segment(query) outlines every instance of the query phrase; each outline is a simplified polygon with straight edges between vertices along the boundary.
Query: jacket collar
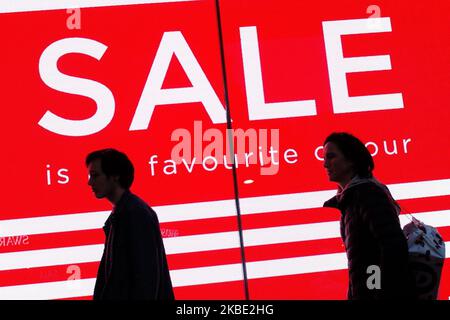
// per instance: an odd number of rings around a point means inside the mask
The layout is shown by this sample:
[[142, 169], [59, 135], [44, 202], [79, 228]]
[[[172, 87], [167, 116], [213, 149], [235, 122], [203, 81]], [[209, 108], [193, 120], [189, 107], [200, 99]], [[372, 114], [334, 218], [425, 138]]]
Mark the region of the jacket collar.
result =
[[112, 212], [113, 214], [117, 212], [121, 212], [122, 210], [122, 209], [127, 201], [127, 200], [131, 195], [131, 194], [130, 190], [125, 190], [120, 199], [114, 207]]
[[340, 186], [335, 197], [338, 203], [341, 203], [348, 191], [353, 189], [357, 186], [364, 184], [370, 183], [375, 185], [381, 189], [388, 197], [393, 203], [396, 209], [398, 215], [399, 213], [400, 215], [400, 207], [396, 202], [386, 185], [385, 185], [379, 181], [374, 177], [368, 178], [363, 178], [357, 175], [342, 189]]
[[341, 201], [347, 191], [359, 185], [368, 183], [372, 183], [381, 184], [374, 178], [361, 178], [360, 176], [356, 175], [350, 180], [344, 188], [340, 186], [338, 186], [336, 197], [339, 202]]

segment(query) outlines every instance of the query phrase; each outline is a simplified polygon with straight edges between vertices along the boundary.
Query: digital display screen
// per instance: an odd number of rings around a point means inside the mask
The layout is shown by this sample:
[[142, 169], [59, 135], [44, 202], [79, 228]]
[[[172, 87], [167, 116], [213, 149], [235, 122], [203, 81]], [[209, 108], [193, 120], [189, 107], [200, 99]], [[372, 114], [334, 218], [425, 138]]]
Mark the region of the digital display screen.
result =
[[[90, 151], [112, 147], [127, 154], [135, 166], [135, 179], [131, 191], [146, 201], [158, 214], [176, 299], [245, 299], [247, 290], [249, 299], [347, 299], [347, 259], [339, 231], [340, 211], [321, 206], [336, 193], [336, 184], [329, 181], [323, 166], [323, 141], [332, 131], [348, 131], [363, 140], [375, 160], [375, 177], [387, 185], [403, 209], [400, 219], [402, 226], [409, 222], [406, 212], [437, 228], [449, 248], [450, 232], [449, 110], [450, 76], [450, 3], [446, 1], [353, 1], [243, 0], [140, 1], [124, 0], [92, 1], [26, 1], [4, 1], [0, 4], [2, 127], [3, 202], [0, 206], [0, 299], [91, 299], [105, 238], [102, 228], [113, 207], [108, 201], [96, 199], [89, 187], [85, 158]], [[439, 299], [450, 299], [450, 266], [446, 260], [441, 279]]]

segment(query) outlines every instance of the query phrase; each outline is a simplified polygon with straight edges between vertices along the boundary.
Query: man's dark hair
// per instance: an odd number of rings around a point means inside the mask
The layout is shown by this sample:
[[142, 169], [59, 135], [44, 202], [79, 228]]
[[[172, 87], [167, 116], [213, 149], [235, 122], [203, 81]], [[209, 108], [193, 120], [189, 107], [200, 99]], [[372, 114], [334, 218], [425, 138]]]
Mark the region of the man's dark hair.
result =
[[132, 163], [127, 156], [123, 153], [114, 149], [104, 149], [100, 150], [94, 151], [87, 155], [85, 162], [87, 167], [93, 161], [100, 158], [101, 167], [106, 176], [110, 177], [115, 175], [119, 176], [119, 183], [121, 187], [125, 189], [129, 189], [133, 183], [134, 177], [134, 167]]
[[372, 172], [375, 166], [373, 159], [370, 153], [364, 144], [357, 138], [351, 134], [344, 132], [334, 132], [328, 136], [325, 140], [324, 145], [329, 142], [331, 142], [335, 144], [343, 154], [346, 159], [353, 163], [356, 174], [363, 178], [370, 178], [373, 176]]

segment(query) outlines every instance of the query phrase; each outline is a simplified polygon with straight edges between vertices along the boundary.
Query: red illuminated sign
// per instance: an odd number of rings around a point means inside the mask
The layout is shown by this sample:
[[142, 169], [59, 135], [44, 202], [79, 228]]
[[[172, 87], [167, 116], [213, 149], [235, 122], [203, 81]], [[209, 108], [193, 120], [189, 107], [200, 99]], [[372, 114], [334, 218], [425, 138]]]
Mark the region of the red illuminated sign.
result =
[[[347, 262], [339, 231], [339, 212], [321, 206], [334, 194], [336, 186], [329, 182], [323, 167], [322, 142], [332, 131], [348, 131], [359, 137], [373, 154], [377, 179], [387, 184], [404, 209], [437, 228], [447, 241], [450, 235], [450, 177], [448, 173], [448, 121], [450, 30], [448, 22], [449, 3], [428, 4], [381, 0], [369, 7], [362, 1], [329, 1], [265, 0], [217, 1], [206, 0], [190, 1], [92, 1], [77, 8], [76, 1], [26, 1], [0, 6], [0, 23], [3, 48], [1, 52], [3, 135], [4, 200], [0, 208], [0, 299], [90, 299], [104, 240], [102, 227], [112, 207], [105, 201], [97, 201], [88, 188], [84, 157], [93, 150], [111, 146], [128, 154], [137, 169], [132, 191], [147, 201], [158, 214], [177, 299], [244, 299], [247, 286], [250, 299], [346, 299]], [[450, 297], [447, 263], [441, 281], [440, 300]], [[243, 231], [244, 261], [238, 232]], [[232, 157], [237, 169], [233, 175]], [[238, 213], [243, 227], [239, 231]]]

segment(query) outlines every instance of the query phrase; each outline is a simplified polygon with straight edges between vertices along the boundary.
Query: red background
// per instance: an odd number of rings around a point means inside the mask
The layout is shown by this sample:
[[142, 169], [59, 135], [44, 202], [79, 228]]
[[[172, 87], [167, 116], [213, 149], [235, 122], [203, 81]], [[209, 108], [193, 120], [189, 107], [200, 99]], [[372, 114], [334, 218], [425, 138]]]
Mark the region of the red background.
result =
[[[377, 1], [382, 17], [391, 17], [392, 32], [345, 36], [341, 38], [345, 57], [382, 55], [390, 55], [392, 70], [349, 74], [347, 78], [350, 96], [390, 93], [403, 93], [403, 109], [339, 114], [333, 112], [322, 25], [323, 21], [367, 18], [368, 1], [327, 1], [265, 0], [219, 1], [223, 36], [220, 40], [215, 0], [83, 9], [81, 30], [69, 30], [66, 26], [67, 12], [62, 10], [0, 14], [2, 46], [0, 57], [2, 92], [3, 182], [0, 220], [107, 210], [111, 208], [107, 202], [95, 200], [88, 187], [84, 156], [93, 150], [112, 146], [127, 153], [136, 166], [136, 179], [132, 190], [154, 206], [235, 199], [232, 171], [220, 167], [211, 173], [197, 167], [191, 175], [181, 168], [177, 175], [167, 176], [160, 170], [152, 177], [147, 163], [151, 155], [157, 154], [160, 160], [168, 159], [175, 142], [170, 141], [170, 135], [177, 127], [192, 130], [194, 121], [202, 121], [203, 130], [215, 127], [225, 133], [226, 124], [214, 125], [200, 102], [157, 107], [147, 130], [128, 131], [163, 32], [181, 31], [219, 98], [225, 106], [225, 87], [228, 93], [233, 128], [252, 129], [279, 129], [281, 150], [292, 148], [299, 153], [299, 162], [293, 166], [282, 162], [277, 175], [260, 175], [260, 166], [240, 167], [237, 172], [238, 194], [243, 198], [335, 189], [327, 179], [321, 162], [314, 158], [314, 151], [332, 131], [350, 131], [365, 142], [372, 141], [381, 147], [384, 140], [389, 143], [409, 138], [408, 153], [390, 156], [381, 151], [375, 157], [377, 177], [386, 184], [443, 179], [449, 179], [448, 119], [448, 101], [450, 89], [450, 27], [448, 23], [450, 4], [446, 1]], [[36, 124], [47, 110], [72, 119], [88, 119], [95, 111], [95, 102], [89, 98], [61, 93], [46, 86], [39, 77], [38, 62], [43, 50], [55, 41], [71, 37], [90, 38], [109, 47], [100, 61], [84, 55], [70, 54], [62, 58], [58, 64], [60, 72], [97, 81], [107, 86], [114, 94], [116, 109], [113, 120], [103, 131], [84, 137], [66, 137], [48, 131]], [[249, 121], [239, 31], [243, 26], [257, 26], [266, 103], [315, 99], [317, 116]], [[344, 299], [346, 295], [346, 270], [284, 276], [249, 280], [250, 299]], [[341, 239], [329, 239], [246, 247], [245, 251], [247, 262], [343, 252]], [[244, 215], [243, 230], [339, 220], [339, 213], [325, 208]], [[102, 230], [83, 231], [30, 236], [30, 247], [0, 247], [3, 252], [103, 243]], [[168, 255], [171, 270], [242, 262], [239, 248]], [[174, 288], [178, 299], [244, 299], [244, 281], [236, 281]], [[6, 286], [63, 280], [67, 278], [64, 265], [49, 267], [0, 271], [0, 286]], [[238, 230], [236, 215], [223, 218], [161, 223], [161, 228], [176, 229], [181, 236]], [[401, 203], [413, 212], [450, 209], [449, 196], [405, 200]], [[191, 85], [175, 56], [173, 57], [163, 88], [185, 87]], [[69, 169], [70, 183], [46, 185], [46, 164], [51, 165], [53, 175], [60, 168]], [[440, 299], [447, 299], [450, 295], [448, 262], [441, 283]], [[95, 278], [97, 263], [81, 264], [84, 278]], [[449, 239], [450, 226], [439, 228], [445, 239]], [[254, 184], [242, 184], [246, 179], [254, 179]], [[224, 84], [223, 62], [227, 80]], [[221, 59], [221, 45], [225, 60]]]

